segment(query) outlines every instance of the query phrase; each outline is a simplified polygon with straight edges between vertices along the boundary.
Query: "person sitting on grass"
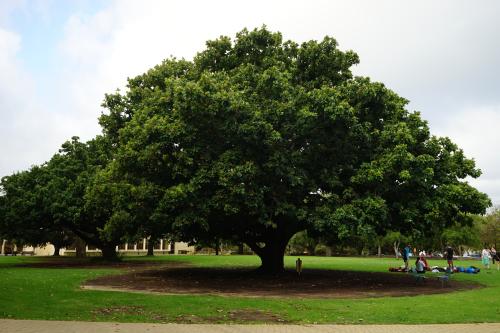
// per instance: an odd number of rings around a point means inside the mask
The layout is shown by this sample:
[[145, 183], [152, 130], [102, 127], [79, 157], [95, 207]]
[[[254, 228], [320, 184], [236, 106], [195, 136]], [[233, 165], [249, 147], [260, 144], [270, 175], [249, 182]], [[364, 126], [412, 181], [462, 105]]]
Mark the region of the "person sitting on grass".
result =
[[420, 257], [421, 256], [417, 257], [415, 264], [416, 268], [416, 272], [420, 274], [424, 274], [426, 269], [426, 267], [423, 260], [422, 261]]
[[426, 252], [424, 251], [420, 251], [419, 255], [420, 259], [420, 262], [421, 260], [424, 266], [425, 270], [430, 270], [430, 268], [427, 261], [425, 257], [426, 256]]

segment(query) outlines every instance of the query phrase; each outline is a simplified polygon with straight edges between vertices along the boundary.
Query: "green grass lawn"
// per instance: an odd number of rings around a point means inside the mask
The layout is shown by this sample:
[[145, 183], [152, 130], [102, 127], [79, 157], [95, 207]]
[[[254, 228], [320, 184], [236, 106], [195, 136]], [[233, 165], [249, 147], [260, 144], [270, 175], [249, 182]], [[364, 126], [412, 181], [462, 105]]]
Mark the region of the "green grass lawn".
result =
[[[229, 313], [235, 310], [259, 310], [274, 314], [286, 322], [299, 323], [340, 323], [379, 324], [404, 323], [408, 324], [498, 322], [500, 317], [500, 272], [495, 269], [483, 270], [478, 275], [456, 274], [452, 278], [459, 280], [470, 280], [484, 284], [486, 288], [442, 294], [402, 297], [393, 297], [354, 299], [307, 299], [245, 298], [214, 296], [160, 295], [120, 292], [82, 290], [78, 287], [84, 281], [101, 275], [120, 273], [118, 269], [106, 268], [40, 268], [16, 267], [17, 264], [35, 262], [44, 259], [33, 257], [0, 257], [0, 318], [135, 322], [234, 322]], [[386, 272], [388, 267], [402, 264], [394, 259], [318, 257], [302, 257], [305, 268], [373, 271]], [[258, 266], [260, 260], [254, 256], [157, 256], [146, 260], [191, 262], [194, 266], [215, 267], [227, 267]], [[482, 267], [479, 261], [458, 261], [456, 265]], [[286, 257], [286, 265], [293, 267], [296, 257]], [[436, 261], [430, 260], [431, 265], [445, 265], [444, 260]], [[145, 260], [145, 257], [125, 257], [124, 260]]]

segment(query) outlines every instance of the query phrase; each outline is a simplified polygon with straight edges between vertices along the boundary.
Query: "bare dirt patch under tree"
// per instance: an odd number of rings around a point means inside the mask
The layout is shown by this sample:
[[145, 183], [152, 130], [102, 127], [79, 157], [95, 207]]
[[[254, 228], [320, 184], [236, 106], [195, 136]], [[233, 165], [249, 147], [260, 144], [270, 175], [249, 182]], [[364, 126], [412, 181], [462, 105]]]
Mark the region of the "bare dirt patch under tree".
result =
[[293, 271], [287, 271], [279, 275], [263, 275], [256, 271], [247, 269], [235, 269], [184, 267], [163, 268], [159, 269], [138, 270], [120, 275], [103, 276], [86, 282], [82, 288], [109, 290], [119, 290], [152, 293], [175, 294], [196, 294], [247, 297], [289, 297], [312, 298], [354, 298], [396, 296], [405, 296], [441, 293], [478, 288], [479, 284], [455, 281], [451, 281], [444, 288], [439, 280], [429, 276], [423, 283], [416, 283], [411, 274], [399, 273], [386, 273], [322, 270], [304, 270], [300, 277]]

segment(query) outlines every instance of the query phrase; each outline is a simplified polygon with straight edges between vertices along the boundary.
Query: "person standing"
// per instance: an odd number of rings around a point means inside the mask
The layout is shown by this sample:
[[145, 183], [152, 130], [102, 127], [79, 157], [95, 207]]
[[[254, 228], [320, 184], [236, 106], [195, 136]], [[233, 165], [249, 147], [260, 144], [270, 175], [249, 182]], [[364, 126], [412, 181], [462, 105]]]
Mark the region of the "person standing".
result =
[[494, 265], [496, 261], [497, 269], [498, 270], [500, 270], [500, 259], [498, 254], [494, 246], [491, 246], [490, 252], [492, 259]]
[[402, 256], [404, 263], [405, 267], [405, 271], [408, 271], [409, 267], [408, 262], [411, 251], [411, 249], [410, 244], [407, 244], [405, 248], [404, 248], [402, 252]]
[[454, 267], [453, 258], [454, 252], [453, 248], [449, 245], [448, 244], [445, 250], [445, 254], [448, 265], [448, 268], [450, 272], [453, 272]]
[[490, 267], [489, 261], [490, 257], [490, 253], [486, 247], [484, 247], [482, 251], [481, 258], [482, 258], [482, 262], [486, 269], [489, 269]]

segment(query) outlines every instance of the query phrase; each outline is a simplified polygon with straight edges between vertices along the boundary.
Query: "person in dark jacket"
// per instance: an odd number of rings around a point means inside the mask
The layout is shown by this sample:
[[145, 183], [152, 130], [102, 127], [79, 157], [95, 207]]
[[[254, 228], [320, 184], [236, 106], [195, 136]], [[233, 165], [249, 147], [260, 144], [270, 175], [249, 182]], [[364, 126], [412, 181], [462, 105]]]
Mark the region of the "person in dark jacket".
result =
[[492, 259], [494, 265], [496, 261], [497, 269], [498, 270], [500, 270], [500, 260], [499, 255], [496, 250], [494, 246], [491, 246], [490, 252]]
[[454, 252], [453, 248], [449, 245], [447, 245], [447, 246], [444, 252], [445, 252], [445, 256], [448, 264], [448, 270], [452, 272], [454, 268], [453, 258]]

